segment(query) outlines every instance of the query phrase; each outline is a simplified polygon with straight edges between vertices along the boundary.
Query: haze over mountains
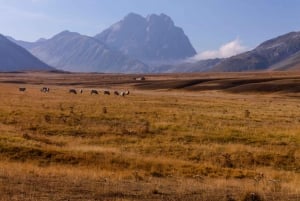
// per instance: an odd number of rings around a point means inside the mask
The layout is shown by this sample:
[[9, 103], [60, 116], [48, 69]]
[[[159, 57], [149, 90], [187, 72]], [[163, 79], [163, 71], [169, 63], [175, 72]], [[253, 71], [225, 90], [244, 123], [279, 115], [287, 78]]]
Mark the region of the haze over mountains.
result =
[[88, 72], [127, 72], [131, 73], [138, 72], [147, 72], [147, 66], [141, 62], [130, 58], [120, 53], [120, 52], [109, 49], [106, 45], [92, 37], [84, 36], [77, 33], [67, 31], [63, 31], [50, 39], [37, 42], [30, 45], [26, 45], [28, 50], [34, 55], [49, 64], [65, 71]]
[[[292, 32], [267, 41], [250, 51], [228, 58], [218, 58], [193, 62], [188, 62], [190, 58], [194, 56], [196, 52], [183, 30], [175, 25], [171, 18], [164, 14], [157, 15], [153, 14], [146, 17], [143, 17], [137, 14], [130, 13], [121, 20], [102, 32], [93, 37], [81, 35], [82, 34], [66, 31], [61, 32], [49, 39], [40, 39], [35, 42], [29, 42], [16, 40], [10, 37], [6, 38], [20, 46], [14, 45], [14, 49], [7, 48], [7, 40], [2, 37], [0, 41], [0, 45], [3, 49], [0, 56], [1, 60], [1, 71], [52, 69], [48, 66], [53, 66], [58, 69], [67, 71], [88, 72], [152, 73], [177, 72], [230, 72], [251, 71], [274, 70], [296, 70], [300, 69], [300, 32]], [[17, 56], [24, 55], [19, 59], [10, 59], [15, 61], [14, 65], [7, 60], [8, 53], [12, 56]], [[23, 49], [23, 53], [18, 53]], [[29, 60], [33, 62], [28, 64]], [[26, 48], [30, 53], [25, 50]]]

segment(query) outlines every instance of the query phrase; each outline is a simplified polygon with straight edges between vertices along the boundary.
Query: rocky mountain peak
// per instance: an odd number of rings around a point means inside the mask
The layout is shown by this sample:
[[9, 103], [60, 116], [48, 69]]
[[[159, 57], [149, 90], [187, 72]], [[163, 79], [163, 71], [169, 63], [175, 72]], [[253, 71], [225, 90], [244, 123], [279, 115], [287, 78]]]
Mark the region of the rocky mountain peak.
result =
[[162, 13], [162, 14], [159, 15], [155, 14], [148, 15], [147, 18], [148, 23], [152, 24], [153, 23], [158, 23], [164, 25], [175, 26], [175, 25], [172, 19], [168, 16]]
[[176, 26], [171, 18], [164, 14], [156, 15], [158, 14], [153, 14], [149, 15], [145, 18], [135, 13], [130, 13], [121, 20], [110, 27], [94, 37], [114, 49], [122, 52], [130, 57], [135, 58], [151, 65], [158, 63], [166, 63], [184, 59], [195, 55], [196, 53], [188, 38], [185, 34], [182, 29]]

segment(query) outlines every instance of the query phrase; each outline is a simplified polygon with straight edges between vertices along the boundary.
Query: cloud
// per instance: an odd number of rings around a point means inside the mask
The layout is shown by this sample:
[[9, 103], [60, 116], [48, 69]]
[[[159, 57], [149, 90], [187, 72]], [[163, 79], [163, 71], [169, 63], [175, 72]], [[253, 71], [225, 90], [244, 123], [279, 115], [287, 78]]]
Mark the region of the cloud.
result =
[[227, 58], [238, 54], [246, 51], [248, 48], [242, 45], [241, 41], [239, 39], [235, 39], [235, 40], [229, 42], [223, 45], [217, 50], [209, 50], [201, 52], [193, 57], [189, 58], [188, 61], [191, 62], [195, 62], [201, 60], [219, 58]]

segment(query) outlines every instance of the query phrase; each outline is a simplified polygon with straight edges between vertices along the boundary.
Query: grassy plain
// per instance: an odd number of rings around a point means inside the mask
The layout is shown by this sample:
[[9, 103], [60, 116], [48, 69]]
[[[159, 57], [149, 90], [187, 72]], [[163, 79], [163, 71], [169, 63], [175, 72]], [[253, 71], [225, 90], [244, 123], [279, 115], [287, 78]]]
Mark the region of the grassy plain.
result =
[[[133, 81], [135, 75], [19, 73], [21, 74], [0, 74], [0, 200], [185, 200], [236, 201], [265, 200], [300, 201], [300, 74], [267, 73], [241, 74], [146, 75], [146, 81]], [[123, 97], [113, 95], [90, 95], [89, 89], [106, 90], [130, 90], [130, 95]], [[83, 89], [85, 93], [76, 95], [67, 93], [70, 88]], [[50, 93], [40, 93], [41, 86], [50, 87]], [[18, 87], [26, 87], [26, 92], [19, 92]]]

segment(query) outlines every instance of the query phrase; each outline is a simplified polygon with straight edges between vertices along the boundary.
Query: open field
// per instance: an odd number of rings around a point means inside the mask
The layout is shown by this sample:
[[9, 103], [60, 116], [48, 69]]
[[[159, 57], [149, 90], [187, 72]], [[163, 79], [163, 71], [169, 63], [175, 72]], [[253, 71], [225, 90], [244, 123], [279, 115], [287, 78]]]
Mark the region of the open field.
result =
[[[300, 73], [268, 73], [192, 74], [146, 75], [146, 81], [134, 81], [135, 75], [28, 73], [4, 73], [0, 75], [0, 201], [15, 200], [161, 200], [254, 201], [265, 200], [300, 201]], [[90, 89], [105, 90], [130, 90], [130, 95], [124, 97], [112, 95], [90, 95]], [[83, 89], [83, 94], [68, 94], [70, 88]], [[40, 88], [44, 86], [50, 87], [50, 93], [41, 93]], [[18, 87], [26, 87], [26, 92], [19, 92]]]

